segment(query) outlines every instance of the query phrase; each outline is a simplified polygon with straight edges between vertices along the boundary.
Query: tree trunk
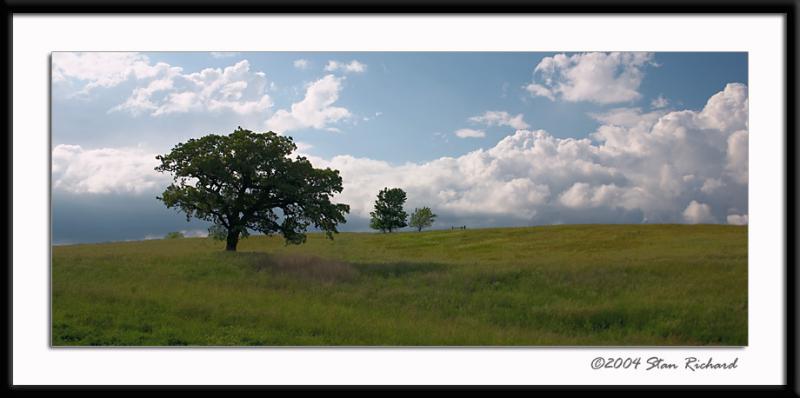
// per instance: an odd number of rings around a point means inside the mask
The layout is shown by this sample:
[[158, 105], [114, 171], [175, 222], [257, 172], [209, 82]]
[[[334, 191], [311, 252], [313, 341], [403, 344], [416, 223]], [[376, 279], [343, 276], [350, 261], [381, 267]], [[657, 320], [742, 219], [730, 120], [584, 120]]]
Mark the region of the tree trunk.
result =
[[234, 231], [229, 230], [227, 235], [226, 244], [226, 251], [236, 251], [237, 246], [239, 238], [239, 235], [238, 230], [234, 232]]

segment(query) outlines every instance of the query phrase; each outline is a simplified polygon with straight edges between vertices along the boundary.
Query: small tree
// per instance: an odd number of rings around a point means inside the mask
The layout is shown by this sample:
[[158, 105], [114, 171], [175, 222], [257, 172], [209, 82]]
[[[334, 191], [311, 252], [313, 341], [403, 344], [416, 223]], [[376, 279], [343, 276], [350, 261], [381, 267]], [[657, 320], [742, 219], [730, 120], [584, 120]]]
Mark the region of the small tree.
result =
[[280, 136], [273, 132], [257, 133], [239, 128], [229, 135], [209, 135], [177, 144], [168, 154], [155, 157], [162, 163], [154, 170], [172, 173], [174, 182], [158, 198], [169, 208], [176, 208], [186, 213], [187, 221], [194, 216], [226, 228], [226, 250], [235, 252], [240, 236], [246, 236], [249, 228], [268, 235], [277, 232], [283, 235], [287, 243], [298, 244], [305, 242], [305, 232], [310, 225], [326, 232], [329, 239], [337, 231], [337, 224], [346, 222], [344, 215], [349, 212], [349, 205], [331, 202], [332, 194], [342, 192], [342, 180], [337, 170], [316, 168], [304, 157], [289, 158], [296, 148], [291, 137]]
[[407, 217], [407, 213], [403, 210], [403, 206], [406, 200], [406, 194], [401, 188], [385, 188], [379, 192], [379, 194], [374, 206], [374, 211], [370, 213], [371, 217], [370, 224], [371, 228], [385, 232], [391, 232], [395, 229], [407, 226], [406, 221]]
[[183, 233], [181, 232], [170, 232], [165, 235], [165, 239], [178, 239], [183, 238], [185, 237]]
[[420, 231], [424, 228], [430, 227], [435, 220], [436, 216], [429, 207], [422, 207], [424, 208], [414, 210], [410, 217], [409, 225], [416, 228]]

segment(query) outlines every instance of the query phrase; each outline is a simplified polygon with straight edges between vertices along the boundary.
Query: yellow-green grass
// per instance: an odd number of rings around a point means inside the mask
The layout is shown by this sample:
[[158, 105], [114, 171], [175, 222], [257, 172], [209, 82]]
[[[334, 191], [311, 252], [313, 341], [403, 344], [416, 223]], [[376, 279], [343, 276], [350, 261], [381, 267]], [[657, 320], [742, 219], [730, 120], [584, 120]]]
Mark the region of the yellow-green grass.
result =
[[238, 252], [224, 252], [224, 243], [201, 238], [75, 245], [53, 247], [52, 280], [52, 345], [74, 345], [323, 346], [332, 345], [363, 346], [586, 345], [747, 345], [747, 227], [714, 225], [571, 225], [556, 226], [391, 233], [340, 233], [332, 241], [319, 234], [310, 234], [306, 245], [285, 246], [281, 237], [253, 236], [240, 242]]

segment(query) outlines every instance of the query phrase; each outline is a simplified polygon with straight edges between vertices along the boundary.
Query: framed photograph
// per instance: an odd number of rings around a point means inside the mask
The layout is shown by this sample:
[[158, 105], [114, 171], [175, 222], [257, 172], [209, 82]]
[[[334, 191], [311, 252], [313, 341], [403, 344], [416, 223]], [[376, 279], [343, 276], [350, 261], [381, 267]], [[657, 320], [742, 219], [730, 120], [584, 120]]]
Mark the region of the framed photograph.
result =
[[535, 4], [494, 6], [477, 4], [439, 8], [342, 4], [338, 14], [302, 14], [290, 5], [236, 5], [222, 14], [40, 14], [46, 7], [12, 11], [9, 158], [12, 163], [12, 252], [9, 272], [12, 386], [260, 386], [481, 386], [618, 388], [625, 386], [756, 388], [796, 393], [794, 306], [794, 100], [795, 90], [794, 5], [718, 9], [718, 14], [691, 14], [701, 9], [663, 8], [671, 13], [572, 14]]

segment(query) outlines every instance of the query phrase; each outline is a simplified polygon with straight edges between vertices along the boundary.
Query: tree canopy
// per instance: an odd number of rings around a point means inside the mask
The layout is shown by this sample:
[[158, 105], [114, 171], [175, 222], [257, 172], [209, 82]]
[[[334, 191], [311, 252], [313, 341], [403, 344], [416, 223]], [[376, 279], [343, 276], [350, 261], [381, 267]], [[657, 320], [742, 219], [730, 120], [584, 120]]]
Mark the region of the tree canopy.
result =
[[370, 224], [371, 228], [385, 232], [391, 232], [395, 229], [407, 226], [406, 221], [407, 217], [407, 213], [403, 210], [403, 206], [406, 200], [406, 194], [401, 188], [385, 188], [379, 192], [379, 194], [374, 206], [374, 211], [370, 213], [371, 217]]
[[169, 208], [176, 208], [186, 213], [187, 221], [193, 217], [211, 222], [227, 229], [226, 250], [235, 250], [240, 236], [246, 236], [248, 229], [268, 234], [281, 233], [287, 243], [298, 244], [305, 242], [307, 227], [312, 226], [324, 231], [332, 240], [332, 233], [338, 233], [337, 224], [346, 222], [344, 215], [349, 212], [349, 205], [331, 202], [332, 195], [342, 191], [342, 180], [338, 171], [329, 168], [317, 169], [303, 156], [289, 157], [297, 149], [291, 137], [281, 136], [273, 132], [259, 133], [239, 128], [229, 135], [208, 135], [177, 144], [168, 154], [156, 156], [161, 163], [155, 170], [173, 174], [173, 182], [158, 198]]
[[435, 220], [436, 216], [429, 207], [424, 207], [420, 209], [415, 208], [414, 212], [411, 214], [409, 224], [412, 227], [417, 228], [419, 232], [424, 228], [430, 227]]

